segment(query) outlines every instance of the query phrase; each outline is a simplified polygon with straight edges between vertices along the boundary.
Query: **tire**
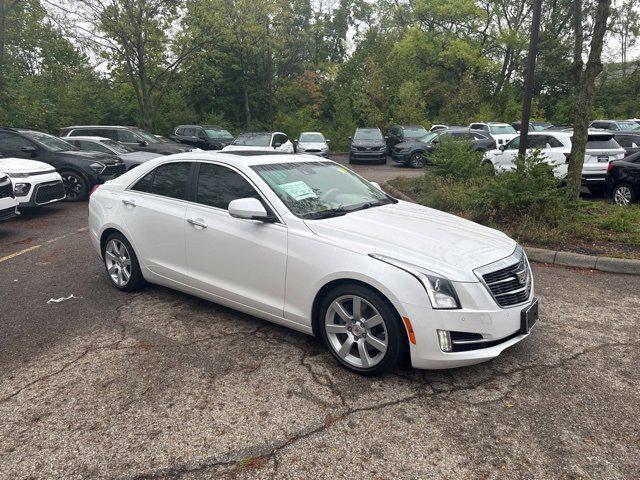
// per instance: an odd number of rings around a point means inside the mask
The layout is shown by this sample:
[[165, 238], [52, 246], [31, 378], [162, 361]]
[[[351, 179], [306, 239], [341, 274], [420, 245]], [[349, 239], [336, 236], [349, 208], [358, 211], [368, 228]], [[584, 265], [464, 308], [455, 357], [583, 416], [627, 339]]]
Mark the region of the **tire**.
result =
[[[318, 320], [318, 325], [323, 341], [334, 358], [346, 369], [365, 376], [377, 375], [396, 366], [408, 350], [407, 335], [396, 312], [381, 295], [369, 288], [356, 284], [345, 284], [332, 289], [323, 299]], [[360, 318], [368, 320], [377, 319], [367, 327], [366, 322], [352, 322], [355, 300], [360, 302]]]
[[410, 167], [415, 168], [424, 168], [426, 164], [426, 160], [423, 152], [416, 152], [410, 155], [409, 162], [408, 162]]
[[67, 171], [69, 170], [60, 172], [65, 190], [66, 196], [66, 201], [77, 202], [85, 200], [88, 196], [88, 183], [84, 176], [74, 171]]
[[116, 232], [109, 235], [104, 243], [102, 254], [107, 275], [114, 287], [122, 291], [131, 292], [143, 287], [145, 283], [139, 264], [137, 257], [130, 243], [122, 234]]
[[628, 205], [637, 201], [637, 197], [633, 188], [630, 184], [622, 182], [616, 185], [613, 190], [611, 196], [612, 202], [618, 205], [624, 206]]
[[381, 159], [379, 162], [380, 165], [386, 165], [387, 161], [387, 160], [386, 156], [385, 158]]

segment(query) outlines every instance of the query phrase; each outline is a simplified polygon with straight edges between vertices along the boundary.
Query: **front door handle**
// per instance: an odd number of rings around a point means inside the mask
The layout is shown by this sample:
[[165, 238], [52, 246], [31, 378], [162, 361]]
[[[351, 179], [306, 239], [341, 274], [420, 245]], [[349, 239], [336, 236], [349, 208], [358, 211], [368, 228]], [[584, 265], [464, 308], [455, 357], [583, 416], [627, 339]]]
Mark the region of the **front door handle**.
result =
[[207, 228], [207, 224], [198, 220], [192, 219], [187, 219], [187, 222], [192, 225], [203, 229]]
[[126, 206], [131, 207], [135, 207], [136, 205], [134, 201], [122, 199], [122, 203]]

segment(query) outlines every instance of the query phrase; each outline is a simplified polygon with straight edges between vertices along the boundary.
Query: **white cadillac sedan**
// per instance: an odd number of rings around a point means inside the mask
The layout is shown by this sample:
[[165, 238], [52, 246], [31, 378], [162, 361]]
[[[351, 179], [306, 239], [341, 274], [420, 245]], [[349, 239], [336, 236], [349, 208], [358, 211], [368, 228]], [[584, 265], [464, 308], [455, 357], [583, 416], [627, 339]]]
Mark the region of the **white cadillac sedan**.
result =
[[491, 359], [527, 336], [539, 313], [530, 267], [522, 247], [502, 233], [442, 212], [395, 199], [343, 166], [314, 156], [241, 151], [233, 152], [195, 152], [156, 158], [97, 188], [89, 200], [89, 235], [104, 264], [111, 283], [120, 290], [132, 291], [149, 282], [171, 287], [322, 338], [333, 356], [347, 369], [364, 374], [375, 374], [394, 366], [406, 354], [415, 368], [437, 369], [470, 365]]

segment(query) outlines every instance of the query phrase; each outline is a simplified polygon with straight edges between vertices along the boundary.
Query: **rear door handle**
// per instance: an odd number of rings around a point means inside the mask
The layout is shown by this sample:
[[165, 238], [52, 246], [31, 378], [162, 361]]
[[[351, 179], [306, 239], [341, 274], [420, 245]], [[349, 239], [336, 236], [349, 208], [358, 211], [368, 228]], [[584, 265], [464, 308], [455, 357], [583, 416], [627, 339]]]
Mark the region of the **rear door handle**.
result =
[[187, 222], [192, 225], [203, 229], [207, 228], [207, 224], [203, 222], [193, 219], [187, 219]]
[[126, 206], [135, 207], [136, 205], [134, 201], [128, 200], [122, 199], [122, 203]]

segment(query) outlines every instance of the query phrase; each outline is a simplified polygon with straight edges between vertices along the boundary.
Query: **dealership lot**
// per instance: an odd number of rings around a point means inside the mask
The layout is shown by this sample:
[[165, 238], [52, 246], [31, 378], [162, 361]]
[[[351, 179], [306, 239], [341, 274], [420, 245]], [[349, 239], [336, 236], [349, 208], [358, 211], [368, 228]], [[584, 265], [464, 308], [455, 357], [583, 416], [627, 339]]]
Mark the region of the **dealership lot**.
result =
[[[531, 336], [490, 363], [451, 371], [420, 371], [402, 368], [381, 378], [361, 378], [339, 367], [318, 340], [195, 298], [152, 285], [133, 296], [112, 289], [86, 235], [87, 203], [54, 205], [0, 226], [1, 329], [0, 354], [0, 478], [8, 478], [336, 478], [490, 478], [555, 477], [634, 478], [640, 468], [640, 400], [638, 393], [640, 350], [640, 278], [535, 265], [536, 289], [541, 301], [541, 320]], [[367, 179], [381, 181], [410, 172], [388, 164], [384, 167], [356, 166]]]

